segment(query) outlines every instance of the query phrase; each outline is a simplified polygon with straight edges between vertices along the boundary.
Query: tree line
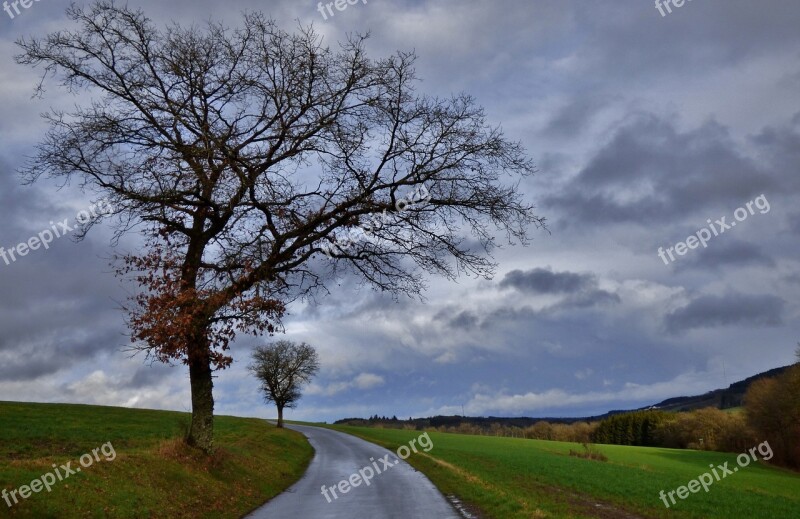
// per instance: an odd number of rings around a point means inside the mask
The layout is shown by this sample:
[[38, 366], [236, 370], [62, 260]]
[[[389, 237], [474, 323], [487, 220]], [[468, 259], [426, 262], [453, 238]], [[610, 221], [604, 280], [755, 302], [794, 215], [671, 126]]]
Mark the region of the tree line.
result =
[[[741, 452], [767, 440], [774, 451], [773, 463], [800, 470], [800, 390], [800, 362], [776, 376], [759, 379], [752, 383], [745, 395], [743, 408], [724, 411], [713, 407], [681, 412], [663, 411], [656, 409], [616, 414], [597, 421], [579, 421], [563, 423], [540, 420], [531, 425], [526, 425], [525, 419], [513, 419], [516, 423], [489, 418], [439, 417], [401, 421], [374, 416], [368, 419], [349, 419], [341, 421], [349, 424], [385, 428], [413, 429], [462, 434], [498, 436], [582, 443], [593, 443], [705, 450], [725, 452]], [[800, 361], [800, 347], [797, 355]]]
[[[796, 469], [800, 468], [800, 370], [800, 362], [777, 376], [756, 380], [748, 389], [741, 412], [727, 412], [714, 408], [706, 408], [690, 412], [672, 413], [653, 410], [618, 415], [607, 418], [600, 422], [592, 434], [592, 441], [600, 443], [723, 451], [728, 452], [740, 452], [760, 442], [768, 441], [774, 452], [773, 463]], [[800, 361], [800, 348], [797, 355]]]

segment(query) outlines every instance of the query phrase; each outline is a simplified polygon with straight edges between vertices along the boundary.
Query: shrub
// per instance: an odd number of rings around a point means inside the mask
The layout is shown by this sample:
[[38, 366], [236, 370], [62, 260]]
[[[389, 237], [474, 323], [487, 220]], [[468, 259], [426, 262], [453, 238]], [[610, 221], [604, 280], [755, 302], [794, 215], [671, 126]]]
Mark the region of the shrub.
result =
[[597, 447], [586, 442], [583, 442], [582, 445], [584, 449], [583, 451], [577, 451], [570, 448], [569, 455], [572, 456], [587, 459], [605, 462], [609, 460]]

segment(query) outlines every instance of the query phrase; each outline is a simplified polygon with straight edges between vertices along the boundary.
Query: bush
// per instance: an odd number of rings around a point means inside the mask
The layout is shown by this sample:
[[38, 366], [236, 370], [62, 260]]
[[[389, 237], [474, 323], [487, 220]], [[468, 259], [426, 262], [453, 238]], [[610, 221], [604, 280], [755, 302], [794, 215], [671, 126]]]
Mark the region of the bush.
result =
[[603, 453], [599, 451], [597, 447], [588, 443], [584, 442], [582, 445], [585, 451], [577, 451], [570, 448], [569, 455], [582, 458], [587, 459], [605, 462], [609, 460]]

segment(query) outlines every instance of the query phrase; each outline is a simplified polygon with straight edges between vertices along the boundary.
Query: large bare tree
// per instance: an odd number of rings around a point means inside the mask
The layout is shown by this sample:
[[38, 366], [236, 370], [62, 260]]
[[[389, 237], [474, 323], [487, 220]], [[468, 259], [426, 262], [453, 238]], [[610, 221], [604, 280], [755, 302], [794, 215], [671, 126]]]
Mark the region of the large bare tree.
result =
[[[117, 212], [118, 233], [142, 232], [147, 239], [140, 250], [123, 255], [120, 272], [134, 276], [142, 288], [129, 307], [132, 342], [159, 360], [185, 362], [189, 367], [193, 416], [187, 441], [209, 451], [213, 440], [213, 372], [230, 364], [228, 349], [237, 331], [271, 333], [279, 329], [285, 305], [294, 298], [312, 295], [347, 270], [390, 294], [421, 294], [426, 274], [491, 276], [496, 266], [490, 254], [497, 230], [510, 242], [525, 242], [530, 228], [543, 223], [517, 189], [519, 179], [535, 169], [521, 146], [486, 124], [483, 111], [465, 94], [442, 99], [417, 95], [413, 54], [402, 52], [377, 61], [365, 57], [365, 37], [351, 37], [332, 51], [310, 27], [287, 34], [261, 13], [244, 14], [241, 26], [233, 31], [219, 24], [157, 27], [143, 12], [102, 0], [86, 8], [71, 6], [66, 12], [77, 28], [19, 41], [18, 63], [43, 69], [42, 86], [52, 77], [66, 90], [85, 93], [87, 101], [70, 113], [53, 111], [45, 115], [51, 127], [24, 173], [31, 182], [43, 175], [78, 180], [94, 196], [108, 197]], [[412, 200], [424, 191], [425, 201]]]
[[315, 348], [305, 343], [297, 343], [285, 340], [280, 340], [265, 346], [257, 346], [252, 353], [253, 363], [248, 367], [261, 383], [261, 389], [266, 402], [273, 402], [276, 406], [278, 413], [277, 428], [283, 428], [284, 422], [283, 416], [285, 408], [294, 408], [301, 396], [301, 390], [303, 385], [310, 382], [319, 369], [319, 358]]

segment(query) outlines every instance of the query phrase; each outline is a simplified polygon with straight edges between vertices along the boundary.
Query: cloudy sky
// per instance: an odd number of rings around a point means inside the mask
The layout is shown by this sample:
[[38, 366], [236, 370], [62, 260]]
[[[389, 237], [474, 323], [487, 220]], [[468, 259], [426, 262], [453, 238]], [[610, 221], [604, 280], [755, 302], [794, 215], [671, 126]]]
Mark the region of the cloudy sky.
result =
[[[286, 337], [317, 346], [324, 368], [290, 418], [323, 420], [370, 415], [424, 416], [434, 414], [580, 416], [653, 403], [668, 397], [705, 392], [791, 361], [800, 331], [800, 55], [800, 3], [790, 1], [695, 0], [662, 16], [650, 0], [603, 2], [556, 1], [370, 0], [323, 18], [313, 1], [129, 0], [157, 22], [202, 23], [210, 18], [237, 25], [242, 10], [263, 10], [288, 30], [312, 23], [332, 46], [348, 33], [371, 32], [368, 48], [374, 59], [402, 50], [416, 50], [420, 92], [432, 95], [470, 92], [511, 139], [522, 141], [540, 171], [520, 187], [549, 223], [550, 233], [532, 229], [530, 246], [497, 250], [498, 272], [492, 280], [461, 278], [457, 283], [431, 278], [425, 301], [387, 298], [344, 278], [314, 304], [294, 304], [285, 320]], [[150, 364], [128, 354], [124, 315], [117, 307], [131, 292], [110, 272], [109, 257], [137, 245], [136, 235], [112, 247], [112, 228], [99, 226], [83, 242], [65, 238], [7, 264], [0, 257], [0, 400], [85, 403], [190, 410], [187, 369]], [[65, 219], [70, 226], [91, 201], [75, 187], [44, 181], [22, 187], [16, 173], [46, 129], [38, 115], [50, 108], [86, 102], [51, 85], [43, 99], [31, 99], [38, 74], [14, 63], [15, 39], [65, 28], [64, 0], [45, 0], [12, 17], [0, 11], [0, 245], [7, 250]], [[215, 389], [218, 413], [272, 417], [245, 368], [255, 339], [242, 335], [234, 346], [235, 366], [219, 374]], [[705, 248], [692, 240], [677, 246], [699, 232], [708, 237]]]

